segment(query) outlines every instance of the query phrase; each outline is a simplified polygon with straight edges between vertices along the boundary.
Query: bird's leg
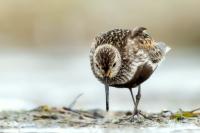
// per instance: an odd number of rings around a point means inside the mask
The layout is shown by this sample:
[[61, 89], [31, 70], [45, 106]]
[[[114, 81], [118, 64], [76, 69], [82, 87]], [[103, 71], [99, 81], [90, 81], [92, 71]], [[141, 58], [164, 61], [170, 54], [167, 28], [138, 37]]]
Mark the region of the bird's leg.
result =
[[[129, 90], [131, 94], [132, 99], [134, 104], [134, 108], [136, 106], [136, 102], [132, 91], [132, 88], [129, 88]], [[131, 120], [131, 121], [135, 118], [133, 116], [129, 117], [128, 115], [128, 118], [122, 118], [122, 120]]]
[[141, 85], [139, 85], [138, 88], [138, 92], [136, 96], [136, 101], [134, 110], [133, 115], [138, 115], [139, 111], [138, 113], [138, 108], [139, 102], [141, 98]]
[[106, 97], [106, 110], [108, 113], [109, 109], [109, 87], [106, 83], [105, 85], [105, 89]]
[[[135, 115], [139, 115], [139, 113], [137, 109], [138, 104], [139, 102], [139, 98], [140, 98], [138, 94], [136, 96], [136, 101], [135, 98], [133, 94], [132, 89], [133, 88], [129, 88], [129, 90], [131, 94], [132, 99], [134, 104], [134, 108], [133, 115], [127, 118], [123, 119], [124, 120], [128, 120], [126, 119], [133, 121], [135, 120]], [[138, 92], [140, 95], [139, 89]]]
[[152, 120], [151, 116], [149, 116], [139, 110], [138, 111], [138, 107], [141, 97], [141, 85], [139, 85], [138, 88], [138, 92], [136, 96], [136, 100], [135, 107], [133, 113], [133, 118], [135, 115], [139, 116], [140, 115], [146, 119]]
[[[133, 102], [135, 106], [134, 107], [133, 115], [129, 117], [128, 115], [128, 118], [124, 118], [121, 120], [130, 120], [131, 121], [140, 120], [141, 116], [140, 118], [140, 114], [143, 118], [147, 119], [151, 119], [150, 120], [152, 119], [150, 118], [144, 114], [140, 111], [138, 111], [138, 107], [141, 96], [141, 87], [139, 84], [138, 88], [138, 92], [135, 98], [132, 91], [132, 88], [129, 88]], [[136, 97], [136, 101], [135, 99]]]
[[132, 91], [132, 88], [129, 88], [129, 90], [131, 94], [132, 99], [134, 104], [134, 106], [136, 106], [136, 102]]

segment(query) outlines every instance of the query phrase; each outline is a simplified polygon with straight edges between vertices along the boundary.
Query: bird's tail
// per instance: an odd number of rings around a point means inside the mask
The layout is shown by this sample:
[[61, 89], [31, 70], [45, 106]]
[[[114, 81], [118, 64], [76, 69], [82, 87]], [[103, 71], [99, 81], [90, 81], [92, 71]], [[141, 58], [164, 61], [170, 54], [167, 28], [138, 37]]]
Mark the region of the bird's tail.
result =
[[163, 42], [158, 42], [156, 46], [160, 49], [163, 55], [165, 55], [172, 49]]

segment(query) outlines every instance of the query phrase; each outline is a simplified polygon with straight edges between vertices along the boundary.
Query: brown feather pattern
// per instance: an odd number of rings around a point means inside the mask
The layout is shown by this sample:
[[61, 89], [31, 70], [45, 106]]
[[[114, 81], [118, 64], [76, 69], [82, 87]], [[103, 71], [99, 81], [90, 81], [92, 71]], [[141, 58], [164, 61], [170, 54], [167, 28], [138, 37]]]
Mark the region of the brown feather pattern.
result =
[[103, 33], [95, 38], [90, 53], [90, 57], [91, 67], [93, 72], [97, 79], [98, 79], [103, 83], [104, 83], [104, 79], [96, 73], [95, 69], [94, 68], [94, 55], [96, 55], [95, 59], [104, 67], [107, 67], [104, 69], [109, 69], [109, 67], [113, 64], [109, 63], [114, 60], [115, 56], [115, 52], [111, 49], [106, 49], [102, 50], [97, 54], [95, 54], [97, 48], [102, 45], [108, 44], [112, 46], [118, 50], [120, 54], [121, 58], [121, 65], [119, 70], [116, 76], [107, 80], [107, 81], [110, 86], [121, 88], [130, 88], [135, 87], [142, 83], [149, 78], [154, 71], [158, 64], [162, 59], [164, 55], [162, 54], [161, 50], [157, 47], [156, 43], [150, 36], [150, 35], [145, 32], [143, 32], [147, 29], [143, 27], [139, 27], [132, 30], [124, 29], [116, 29]]

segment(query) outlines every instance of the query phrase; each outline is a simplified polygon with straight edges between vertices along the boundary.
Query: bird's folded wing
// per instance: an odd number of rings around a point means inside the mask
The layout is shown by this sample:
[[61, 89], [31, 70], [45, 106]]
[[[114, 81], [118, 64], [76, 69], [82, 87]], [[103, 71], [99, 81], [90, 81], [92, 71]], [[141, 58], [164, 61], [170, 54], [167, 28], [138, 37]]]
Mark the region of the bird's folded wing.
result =
[[157, 63], [159, 62], [163, 59], [166, 54], [170, 49], [165, 43], [161, 42], [155, 42], [151, 37], [146, 31], [146, 28], [140, 27], [136, 27], [132, 32], [132, 38], [137, 46], [138, 46], [139, 49], [143, 49], [145, 53], [146, 52], [149, 55], [149, 59], [153, 62], [151, 63]]

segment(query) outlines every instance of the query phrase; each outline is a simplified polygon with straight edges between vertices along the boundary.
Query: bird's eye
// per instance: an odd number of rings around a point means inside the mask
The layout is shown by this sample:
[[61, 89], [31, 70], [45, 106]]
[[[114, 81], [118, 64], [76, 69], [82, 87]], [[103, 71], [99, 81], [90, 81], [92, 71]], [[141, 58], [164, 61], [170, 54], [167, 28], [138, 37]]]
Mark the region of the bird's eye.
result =
[[112, 67], [115, 67], [116, 66], [116, 62], [115, 62]]
[[99, 69], [99, 65], [97, 64], [95, 64], [98, 69]]

